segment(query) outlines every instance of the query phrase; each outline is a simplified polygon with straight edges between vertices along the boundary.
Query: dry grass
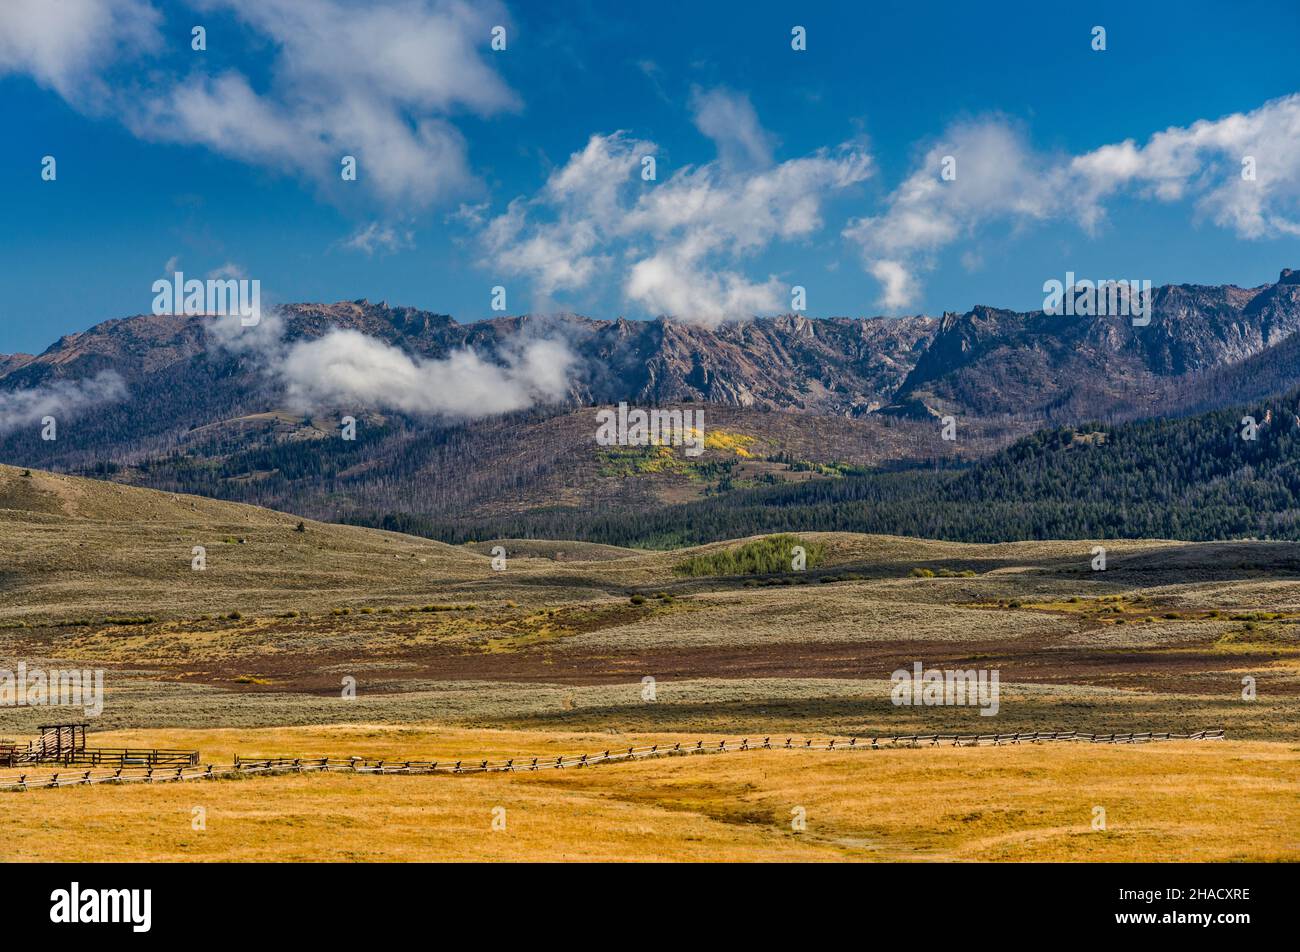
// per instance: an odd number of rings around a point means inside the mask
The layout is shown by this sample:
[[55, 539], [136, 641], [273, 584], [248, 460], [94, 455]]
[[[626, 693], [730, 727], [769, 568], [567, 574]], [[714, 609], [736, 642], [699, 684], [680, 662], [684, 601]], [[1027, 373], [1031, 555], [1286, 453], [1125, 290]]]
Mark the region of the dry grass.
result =
[[[690, 757], [549, 773], [451, 777], [295, 776], [142, 787], [67, 789], [2, 795], [6, 833], [0, 844], [0, 859], [123, 861], [248, 860], [632, 860], [795, 861], [838, 860], [1151, 861], [1300, 860], [1300, 751], [1292, 745], [1224, 741], [1121, 747], [1044, 746], [866, 751], [851, 753], [776, 751]], [[574, 752], [683, 738], [598, 734], [553, 734], [348, 726], [267, 730], [251, 735], [227, 731], [121, 733], [112, 742], [200, 746], [216, 760], [235, 752], [455, 756]], [[1107, 830], [1092, 830], [1093, 807], [1105, 807]], [[194, 807], [206, 809], [206, 831], [191, 829]], [[806, 832], [790, 829], [795, 807], [806, 812]], [[505, 807], [506, 831], [491, 829], [495, 807]]]
[[[1226, 727], [1232, 740], [1221, 744], [879, 751], [853, 754], [785, 751], [680, 759], [547, 774], [480, 777], [309, 776], [1, 795], [0, 858], [128, 860], [630, 859], [787, 860], [851, 859], [996, 860], [1297, 859], [1300, 680], [1300, 546], [1265, 543], [1198, 545], [1152, 541], [1109, 543], [1109, 571], [1092, 573], [1087, 541], [984, 546], [834, 533], [803, 534], [827, 551], [823, 567], [782, 585], [744, 587], [745, 578], [680, 579], [672, 571], [684, 558], [736, 546], [744, 540], [660, 554], [570, 543], [511, 543], [508, 570], [492, 571], [488, 544], [454, 547], [386, 532], [313, 523], [267, 510], [0, 467], [0, 666], [106, 666], [106, 700], [91, 744], [196, 747], [213, 763], [256, 754], [454, 757], [568, 753], [737, 732], [760, 736], [1064, 729], [1105, 732]], [[995, 719], [970, 708], [897, 708], [889, 702], [889, 672], [914, 662], [1001, 670], [1001, 709]], [[21, 737], [61, 714], [29, 706], [0, 708], [0, 733]], [[191, 545], [207, 546], [208, 570], [190, 571]], [[1243, 676], [1258, 678], [1259, 700], [1242, 700]], [[190, 829], [192, 807], [207, 808], [207, 831]], [[1093, 806], [1107, 809], [1108, 831], [1091, 830]], [[507, 808], [507, 831], [491, 831], [493, 807]], [[339, 698], [342, 677], [357, 678], [357, 699]], [[790, 830], [793, 808], [807, 810], [807, 832]], [[640, 696], [646, 674], [659, 684], [654, 704]]]

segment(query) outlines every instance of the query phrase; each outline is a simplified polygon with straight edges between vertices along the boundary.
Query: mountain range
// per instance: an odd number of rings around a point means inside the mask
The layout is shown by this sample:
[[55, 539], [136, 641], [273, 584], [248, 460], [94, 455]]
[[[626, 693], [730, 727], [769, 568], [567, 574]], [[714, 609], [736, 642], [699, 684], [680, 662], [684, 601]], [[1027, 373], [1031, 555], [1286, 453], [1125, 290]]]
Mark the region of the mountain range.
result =
[[[792, 314], [709, 329], [674, 320], [600, 320], [574, 315], [502, 317], [463, 325], [446, 315], [367, 301], [283, 305], [254, 344], [221, 336], [210, 317], [149, 314], [110, 320], [61, 338], [40, 355], [0, 355], [0, 461], [266, 505], [316, 518], [370, 520], [406, 516], [444, 522], [560, 508], [641, 511], [773, 485], [841, 478], [880, 468], [960, 466], [989, 455], [1042, 428], [1204, 413], [1300, 387], [1300, 272], [1284, 269], [1276, 283], [1256, 287], [1171, 285], [1154, 289], [1149, 326], [1110, 316], [1064, 316], [983, 306], [935, 317], [811, 319]], [[472, 351], [474, 373], [522, 374], [519, 349], [535, 340], [557, 341], [564, 354], [562, 386], [487, 416], [414, 411], [399, 390], [442, 386], [440, 374]], [[657, 448], [606, 448], [595, 445], [592, 407], [622, 402], [646, 406], [704, 405], [710, 441], [704, 456], [689, 460]], [[297, 389], [336, 393], [301, 375], [335, 373], [337, 360], [286, 360], [285, 354], [341, 334], [342, 354], [373, 350], [414, 377], [363, 364], [355, 397], [304, 407]], [[39, 418], [49, 412], [60, 420], [57, 440], [42, 439]], [[339, 419], [357, 418], [357, 440], [339, 440]], [[942, 419], [956, 421], [955, 439], [942, 439]]]

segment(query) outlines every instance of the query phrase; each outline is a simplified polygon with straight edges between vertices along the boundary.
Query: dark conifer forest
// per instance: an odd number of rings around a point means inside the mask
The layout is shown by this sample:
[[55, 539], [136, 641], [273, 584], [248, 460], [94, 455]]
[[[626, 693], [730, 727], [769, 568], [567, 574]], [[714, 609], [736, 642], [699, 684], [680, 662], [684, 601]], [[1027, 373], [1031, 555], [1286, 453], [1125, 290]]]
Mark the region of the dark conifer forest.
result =
[[[1041, 430], [965, 470], [884, 472], [731, 493], [648, 513], [553, 509], [482, 521], [432, 520], [404, 514], [367, 514], [352, 521], [454, 542], [493, 538], [573, 539], [636, 547], [671, 547], [779, 531], [854, 531], [976, 542], [1080, 538], [1165, 538], [1199, 540], [1247, 538], [1300, 539], [1300, 392], [1257, 405], [1217, 411], [1185, 419], [1158, 419], [1113, 426], [1100, 424]], [[1245, 416], [1259, 423], [1255, 440], [1243, 439]]]

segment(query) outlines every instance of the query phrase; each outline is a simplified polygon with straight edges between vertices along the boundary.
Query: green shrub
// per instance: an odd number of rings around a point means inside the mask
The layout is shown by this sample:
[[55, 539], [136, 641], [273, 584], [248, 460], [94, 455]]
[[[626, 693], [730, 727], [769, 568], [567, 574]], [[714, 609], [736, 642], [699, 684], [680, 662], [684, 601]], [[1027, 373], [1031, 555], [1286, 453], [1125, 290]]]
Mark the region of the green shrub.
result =
[[778, 534], [744, 544], [738, 547], [695, 556], [675, 566], [673, 570], [675, 574], [690, 577], [786, 573], [792, 570], [793, 548], [798, 545], [805, 549], [807, 568], [812, 568], [821, 563], [825, 555], [825, 545], [804, 540], [792, 534]]

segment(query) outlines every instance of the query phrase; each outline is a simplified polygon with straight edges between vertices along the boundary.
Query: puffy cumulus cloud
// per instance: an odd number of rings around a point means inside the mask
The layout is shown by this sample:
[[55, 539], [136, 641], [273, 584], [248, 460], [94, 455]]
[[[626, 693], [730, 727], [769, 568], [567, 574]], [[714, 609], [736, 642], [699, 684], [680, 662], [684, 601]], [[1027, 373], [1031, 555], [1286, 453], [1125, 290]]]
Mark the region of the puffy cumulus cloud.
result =
[[593, 135], [582, 151], [573, 154], [566, 163], [551, 174], [539, 195], [531, 201], [516, 198], [502, 214], [485, 221], [478, 219], [479, 237], [491, 265], [505, 274], [529, 276], [540, 295], [583, 288], [609, 264], [609, 256], [595, 251], [618, 226], [636, 182], [633, 171], [641, 169], [641, 157], [656, 153], [655, 144], [632, 138], [620, 131], [606, 136]]
[[[369, 0], [361, 10], [350, 0], [195, 0], [200, 8], [229, 10], [281, 46], [274, 71], [298, 95], [319, 99], [352, 85], [380, 99], [442, 112], [461, 106], [485, 113], [516, 104], [516, 97], [494, 71], [485, 64], [490, 26], [509, 22], [504, 6], [492, 0]], [[320, 84], [321, 91], [311, 95], [303, 87]]]
[[391, 203], [423, 205], [466, 189], [473, 182], [463, 138], [448, 116], [459, 109], [486, 116], [518, 105], [517, 97], [486, 63], [486, 45], [491, 25], [507, 21], [503, 7], [492, 0], [472, 4], [455, 0], [391, 0], [369, 4], [361, 17], [352, 4], [335, 0], [306, 4], [293, 0], [200, 0], [201, 8], [228, 10], [276, 45], [269, 87], [259, 93], [240, 72], [198, 77], [147, 98], [143, 107], [127, 114], [128, 125], [143, 138], [199, 144], [239, 160], [292, 172], [332, 187], [339, 179], [339, 157], [350, 153], [358, 159], [357, 182]]
[[973, 234], [978, 227], [992, 220], [1027, 221], [1050, 217], [1059, 204], [1057, 178], [1048, 159], [1033, 152], [1020, 128], [1005, 119], [997, 117], [957, 124], [925, 151], [917, 167], [891, 194], [881, 215], [851, 220], [842, 234], [862, 249], [865, 269], [881, 283], [880, 305], [894, 312], [913, 304], [921, 289], [915, 273], [929, 264], [935, 251]]
[[573, 354], [565, 343], [558, 340], [533, 340], [503, 354], [504, 363], [490, 362], [468, 348], [439, 359], [420, 358], [355, 330], [337, 329], [316, 340], [297, 342], [285, 352], [278, 370], [292, 405], [303, 410], [325, 407], [361, 407], [454, 418], [475, 418], [527, 408], [541, 402], [559, 399], [566, 395]]
[[900, 262], [882, 259], [869, 262], [867, 266], [869, 272], [882, 286], [881, 305], [890, 310], [902, 310], [915, 301], [917, 294], [916, 280], [910, 271]]
[[[844, 145], [756, 170], [741, 168], [723, 159], [678, 170], [664, 182], [646, 183], [640, 180], [641, 157], [657, 153], [655, 144], [617, 133], [595, 136], [552, 175], [537, 196], [513, 200], [502, 214], [482, 221], [477, 230], [486, 266], [501, 274], [526, 276], [542, 294], [585, 288], [599, 277], [617, 276], [626, 300], [678, 320], [710, 326], [781, 309], [789, 290], [774, 276], [752, 281], [736, 267], [742, 258], [762, 251], [775, 242], [808, 238], [822, 227], [822, 208], [829, 195], [867, 179], [874, 169], [870, 156], [858, 146]], [[722, 136], [720, 121], [709, 127]]]
[[[1173, 127], [1153, 135], [1143, 147], [1128, 139], [1072, 159], [1068, 170], [1070, 181], [1080, 196], [1080, 214], [1085, 226], [1091, 226], [1105, 217], [1101, 202], [1126, 186], [1135, 186], [1159, 201], [1193, 200], [1197, 211], [1246, 239], [1300, 235], [1300, 93], [1270, 101], [1249, 112], [1231, 114], [1216, 120], [1200, 120], [1186, 127]], [[1243, 177], [1243, 161], [1253, 159], [1254, 180]]]
[[773, 277], [762, 283], [751, 282], [742, 275], [731, 271], [704, 270], [690, 255], [669, 248], [634, 264], [627, 278], [624, 289], [628, 298], [641, 303], [653, 312], [680, 316], [702, 326], [716, 327], [730, 320], [744, 319], [759, 314], [779, 311], [787, 299], [788, 287]]
[[209, 345], [239, 357], [260, 372], [270, 385], [283, 388], [290, 405], [301, 412], [340, 407], [394, 411], [419, 416], [476, 419], [566, 398], [577, 357], [559, 327], [548, 337], [540, 329], [524, 339], [506, 344], [497, 359], [488, 359], [468, 347], [435, 359], [409, 354], [398, 347], [353, 329], [334, 328], [318, 339], [287, 340], [284, 312], [277, 308], [264, 308], [259, 324], [244, 327], [237, 315], [210, 317], [206, 326]]
[[56, 380], [36, 387], [19, 390], [0, 391], [0, 434], [7, 433], [26, 425], [37, 423], [45, 416], [52, 416], [60, 423], [65, 416], [74, 416], [82, 410], [124, 399], [127, 393], [126, 387], [120, 375], [114, 371], [105, 370], [93, 377], [77, 380]]
[[0, 6], [0, 75], [11, 72], [30, 75], [36, 82], [53, 90], [68, 101], [87, 109], [98, 106], [109, 91], [99, 73], [112, 63], [158, 49], [163, 41], [159, 29], [161, 17], [148, 0], [8, 0]]
[[[339, 188], [340, 157], [349, 153], [358, 159], [357, 185], [388, 203], [422, 206], [475, 186], [463, 137], [451, 121], [456, 112], [488, 115], [518, 107], [518, 97], [488, 64], [487, 44], [491, 25], [510, 22], [497, 0], [373, 0], [362, 15], [346, 0], [193, 0], [200, 12], [229, 12], [269, 42], [266, 88], [256, 88], [245, 73], [231, 70], [212, 75], [197, 71], [176, 81], [149, 74], [147, 83], [126, 84], [103, 105], [145, 140], [198, 145], [239, 161], [298, 175], [324, 188]], [[160, 15], [150, 0], [69, 0], [57, 3], [21, 0], [0, 10], [6, 28], [0, 32], [0, 69], [30, 73], [80, 108], [88, 106], [79, 84], [107, 90], [102, 75], [133, 51], [156, 49]]]
[[[1034, 150], [1018, 127], [1000, 116], [959, 123], [925, 151], [916, 168], [890, 195], [881, 214], [852, 220], [842, 234], [862, 251], [864, 268], [881, 283], [881, 304], [894, 311], [906, 307], [920, 295], [919, 274], [934, 266], [937, 253], [950, 245], [973, 237], [981, 228], [1001, 222], [1017, 229], [1048, 220], [1072, 222], [1093, 236], [1105, 222], [1108, 202], [1121, 196], [1164, 202], [1190, 201], [1196, 213], [1246, 239], [1300, 235], [1300, 98], [1300, 94], [1273, 100], [1253, 110], [1157, 132], [1142, 146], [1134, 140], [1106, 144], [1082, 155], [1056, 155]], [[956, 178], [948, 182], [942, 175], [945, 156], [956, 159]], [[1242, 162], [1253, 157], [1255, 179], [1242, 178]]]
[[758, 253], [776, 241], [790, 241], [810, 236], [822, 227], [821, 208], [828, 194], [866, 179], [871, 173], [871, 158], [851, 146], [781, 163], [761, 172], [736, 174], [717, 163], [682, 170], [657, 188], [647, 191], [619, 221], [620, 237], [650, 244], [654, 250], [633, 263], [623, 285], [624, 296], [653, 313], [665, 313], [682, 321], [711, 327], [776, 311], [788, 304], [789, 287], [771, 275], [760, 281], [749, 280], [734, 264], [746, 255]]
[[822, 227], [821, 208], [829, 193], [864, 181], [874, 172], [871, 157], [857, 146], [844, 145], [834, 149], [822, 149], [809, 156], [787, 161], [760, 172], [732, 174], [716, 163], [682, 169], [661, 185], [645, 191], [617, 227], [627, 236], [647, 235], [657, 239], [675, 239], [692, 256], [723, 249], [745, 252], [761, 250], [773, 241], [807, 237]]
[[721, 87], [709, 91], [696, 87], [692, 91], [690, 104], [695, 125], [705, 135], [714, 141], [721, 161], [730, 166], [747, 166], [766, 167], [772, 163], [773, 137], [760, 125], [755, 109], [747, 96]]
[[212, 346], [246, 358], [269, 369], [274, 368], [283, 355], [283, 316], [278, 307], [262, 305], [257, 324], [244, 325], [242, 317], [239, 313], [211, 315], [205, 316], [205, 329], [208, 340]]

